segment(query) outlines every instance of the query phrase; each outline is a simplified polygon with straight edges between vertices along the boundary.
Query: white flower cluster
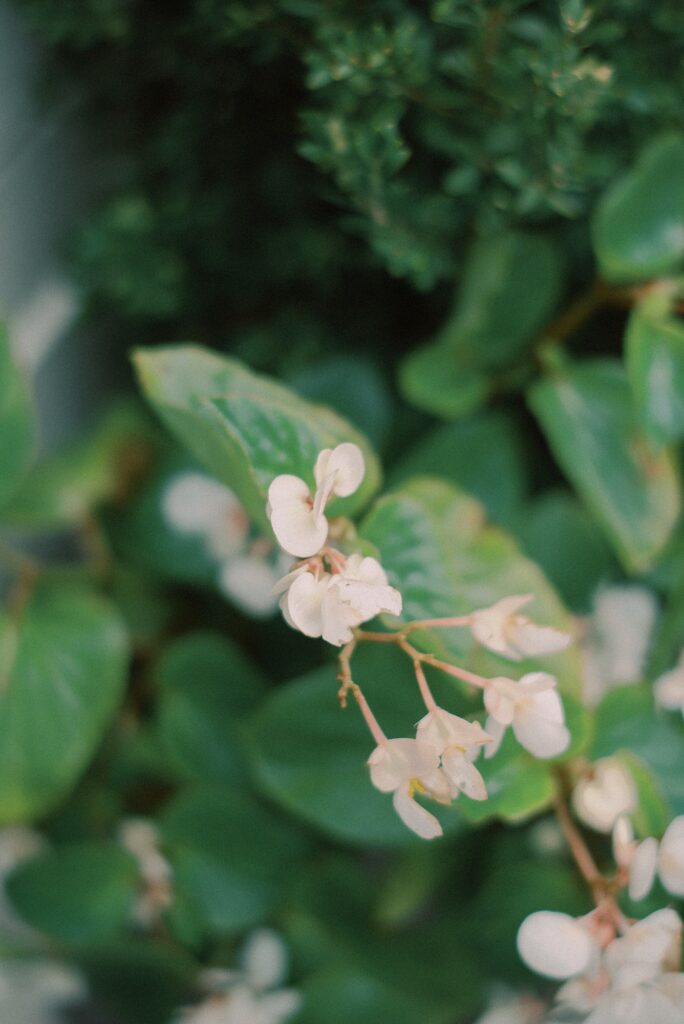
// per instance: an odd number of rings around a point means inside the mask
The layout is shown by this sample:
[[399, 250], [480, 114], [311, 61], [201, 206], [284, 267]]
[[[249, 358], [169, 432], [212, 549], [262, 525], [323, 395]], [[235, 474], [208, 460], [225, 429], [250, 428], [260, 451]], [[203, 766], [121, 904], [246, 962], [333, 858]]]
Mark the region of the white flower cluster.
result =
[[355, 492], [363, 480], [365, 468], [362, 452], [354, 443], [342, 443], [335, 448], [320, 451], [314, 467], [316, 490], [312, 496], [306, 482], [297, 476], [286, 474], [276, 477], [269, 487], [267, 512], [278, 543], [290, 555], [305, 559], [275, 585], [274, 591], [280, 598], [280, 606], [287, 624], [310, 637], [320, 637], [337, 647], [352, 640], [353, 628], [383, 612], [395, 615], [401, 614], [402, 602], [400, 593], [389, 585], [385, 571], [376, 559], [356, 554], [346, 557], [338, 550], [326, 547], [330, 525], [325, 513], [326, 504], [333, 496], [346, 497]]
[[684, 897], [684, 816], [678, 816], [669, 824], [659, 844], [655, 838], [649, 836], [640, 843], [635, 840], [629, 819], [625, 817], [618, 818], [613, 831], [613, 850], [616, 863], [627, 875], [629, 882], [629, 896], [637, 901], [648, 895], [657, 875], [665, 889], [673, 895]]
[[120, 845], [134, 857], [138, 866], [141, 885], [133, 910], [133, 920], [143, 928], [150, 928], [158, 923], [165, 909], [169, 907], [173, 900], [172, 877], [172, 868], [160, 850], [158, 831], [152, 822], [142, 818], [127, 818], [120, 823], [118, 837]]
[[244, 509], [232, 491], [211, 477], [195, 471], [177, 473], [169, 482], [162, 497], [162, 513], [168, 524], [179, 533], [193, 535], [202, 540], [208, 556], [217, 563], [217, 584], [225, 595], [248, 614], [259, 617], [271, 614], [277, 605], [273, 595], [273, 586], [286, 568], [282, 557], [266, 538], [251, 539], [249, 519]]
[[528, 916], [519, 929], [517, 943], [520, 956], [531, 969], [543, 976], [566, 982], [557, 993], [557, 1010], [550, 1020], [569, 1020], [591, 1024], [680, 1024], [684, 1018], [684, 974], [679, 972], [682, 924], [677, 914], [669, 908], [660, 910], [635, 923], [625, 922], [620, 934], [600, 907], [578, 920], [562, 913], [541, 911]]
[[238, 971], [214, 969], [205, 972], [201, 982], [208, 995], [199, 1005], [183, 1010], [175, 1019], [175, 1024], [283, 1024], [301, 1007], [301, 997], [295, 990], [280, 988], [287, 971], [287, 953], [282, 941], [273, 931], [261, 929], [250, 936], [242, 951], [241, 966]]

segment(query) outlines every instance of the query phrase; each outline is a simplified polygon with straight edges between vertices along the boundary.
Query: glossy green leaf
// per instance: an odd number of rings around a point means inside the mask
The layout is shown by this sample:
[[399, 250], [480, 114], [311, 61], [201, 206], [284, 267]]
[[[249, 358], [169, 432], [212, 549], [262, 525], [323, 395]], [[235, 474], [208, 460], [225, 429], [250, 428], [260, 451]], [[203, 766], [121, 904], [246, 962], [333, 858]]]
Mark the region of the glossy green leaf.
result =
[[254, 519], [268, 529], [265, 507], [268, 487], [275, 475], [292, 472], [313, 484], [313, 467], [319, 450], [346, 441], [356, 442], [363, 449], [366, 465], [366, 476], [359, 490], [347, 499], [339, 500], [331, 508], [333, 513], [350, 515], [360, 510], [378, 487], [380, 476], [378, 460], [365, 438], [341, 417], [324, 407], [310, 404], [273, 380], [253, 373], [237, 361], [195, 346], [176, 346], [136, 351], [135, 362], [141, 385], [148, 399], [172, 432], [214, 475], [233, 489]]
[[490, 375], [519, 356], [551, 314], [559, 296], [562, 274], [558, 254], [547, 239], [518, 232], [509, 232], [503, 235], [478, 241], [470, 251], [453, 311], [435, 340], [409, 355], [400, 368], [400, 384], [408, 401], [427, 411], [448, 419], [469, 414], [482, 404], [490, 389]]
[[27, 470], [33, 453], [35, 438], [34, 418], [26, 386], [22, 375], [14, 364], [6, 331], [0, 324], [0, 506], [6, 503], [16, 489]]
[[[338, 706], [335, 664], [328, 665], [278, 689], [260, 708], [250, 728], [250, 743], [256, 782], [268, 797], [333, 837], [354, 843], [393, 846], [420, 841], [398, 820], [389, 795], [379, 793], [371, 784], [366, 762], [375, 745], [353, 700], [345, 711]], [[415, 724], [423, 713], [410, 663], [400, 652], [368, 645], [354, 656], [354, 674], [388, 736], [409, 736], [415, 733]], [[447, 831], [456, 831], [461, 826], [456, 811], [429, 803], [429, 810], [437, 815]]]
[[627, 379], [620, 362], [607, 360], [593, 360], [561, 368], [552, 375], [534, 385], [529, 394], [529, 402], [560, 465], [601, 526], [626, 568], [632, 571], [642, 571], [649, 567], [665, 544], [679, 515], [681, 505], [679, 476], [673, 459], [667, 451], [655, 451], [640, 431], [635, 421]]
[[45, 812], [64, 796], [79, 777], [92, 756], [121, 697], [125, 683], [129, 644], [120, 617], [111, 605], [94, 592], [63, 584], [39, 586], [19, 614], [6, 611], [0, 620], [1, 677], [0, 682], [0, 822], [27, 819]]
[[84, 843], [58, 847], [40, 854], [17, 867], [8, 879], [7, 890], [11, 902], [22, 918], [36, 929], [62, 941], [83, 944], [107, 939], [126, 925], [132, 910], [138, 884], [138, 868], [133, 858], [123, 850], [112, 845]]
[[246, 714], [254, 708], [266, 685], [259, 671], [229, 639], [217, 633], [199, 632], [178, 639], [165, 649], [156, 667], [156, 676], [160, 687], [156, 720], [158, 741], [168, 763], [183, 779], [244, 785], [245, 773], [239, 728]]
[[220, 934], [236, 932], [264, 920], [283, 899], [282, 880], [307, 851], [308, 843], [301, 831], [260, 802], [243, 787], [235, 788], [207, 786], [184, 790], [166, 807], [159, 823], [166, 851], [173, 868], [176, 900], [170, 914], [172, 925], [176, 917], [184, 925], [184, 917], [193, 920], [200, 933]]
[[664, 444], [684, 438], [684, 324], [661, 309], [645, 303], [631, 314], [625, 338], [627, 369], [639, 419], [646, 434], [657, 444]]
[[593, 220], [593, 242], [602, 275], [612, 281], [631, 281], [666, 275], [678, 269], [684, 262], [684, 135], [672, 133], [656, 139], [644, 150], [635, 166], [611, 187], [598, 204]]
[[[486, 524], [481, 505], [452, 486], [437, 479], [419, 478], [379, 500], [361, 525], [361, 535], [376, 546], [392, 583], [403, 595], [403, 620], [463, 615], [488, 606], [505, 596], [530, 593], [536, 596], [528, 612], [536, 621], [571, 631], [572, 622], [556, 594], [538, 567], [521, 553], [515, 542], [504, 531]], [[579, 658], [573, 647], [552, 656], [513, 664], [478, 647], [467, 628], [422, 631], [414, 636], [417, 645], [440, 656], [490, 676], [512, 674], [516, 677], [541, 667], [557, 675], [564, 691], [577, 693], [579, 686]]]

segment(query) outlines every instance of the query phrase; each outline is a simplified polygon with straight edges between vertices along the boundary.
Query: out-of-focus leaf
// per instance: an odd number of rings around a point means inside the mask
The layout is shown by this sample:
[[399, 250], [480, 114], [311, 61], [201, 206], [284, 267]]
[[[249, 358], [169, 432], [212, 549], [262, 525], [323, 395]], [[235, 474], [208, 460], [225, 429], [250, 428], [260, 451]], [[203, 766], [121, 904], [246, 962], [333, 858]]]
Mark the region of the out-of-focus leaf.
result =
[[623, 751], [617, 754], [617, 758], [629, 772], [635, 784], [637, 795], [637, 806], [630, 814], [637, 835], [642, 837], [651, 836], [660, 836], [665, 830], [671, 818], [664, 796], [662, 784], [651, 767], [630, 751]]
[[380, 476], [378, 460], [365, 438], [345, 420], [325, 407], [312, 405], [271, 379], [254, 374], [237, 361], [194, 346], [175, 346], [136, 351], [135, 362], [141, 385], [148, 399], [169, 428], [212, 473], [234, 490], [254, 520], [268, 530], [265, 508], [268, 487], [275, 475], [292, 472], [313, 484], [313, 467], [319, 451], [348, 440], [362, 447], [366, 464], [366, 474], [359, 491], [331, 507], [333, 514], [352, 514], [359, 511], [378, 487]]
[[684, 135], [672, 133], [656, 139], [644, 150], [635, 166], [611, 187], [601, 200], [594, 214], [593, 239], [600, 270], [607, 279], [614, 281], [630, 281], [665, 275], [674, 271], [684, 262]]
[[156, 673], [160, 688], [157, 710], [157, 733], [161, 748], [170, 766], [185, 779], [239, 785], [245, 782], [242, 747], [239, 734], [240, 721], [256, 704], [264, 689], [264, 681], [258, 670], [230, 640], [218, 633], [200, 632], [180, 638], [166, 648], [157, 665]]
[[536, 759], [523, 750], [509, 731], [499, 750], [491, 759], [479, 758], [477, 766], [487, 785], [488, 797], [487, 801], [471, 801], [459, 798], [459, 809], [466, 819], [474, 824], [494, 818], [499, 818], [512, 822], [522, 821], [547, 808], [553, 801], [555, 787], [548, 763]]
[[454, 483], [483, 503], [489, 516], [499, 522], [508, 523], [521, 503], [527, 488], [527, 471], [523, 444], [516, 421], [502, 413], [488, 413], [438, 427], [422, 438], [403, 455], [391, 474], [389, 482], [392, 487], [412, 476], [427, 474], [435, 474]]
[[27, 389], [23, 378], [13, 361], [6, 330], [0, 324], [0, 506], [5, 504], [16, 489], [28, 468], [34, 448], [35, 436], [34, 419]]
[[616, 562], [601, 533], [586, 510], [574, 496], [561, 490], [553, 490], [545, 493], [527, 503], [516, 518], [513, 529], [526, 553], [542, 568], [570, 608], [576, 611], [586, 612], [590, 610], [592, 596], [601, 582], [615, 576], [618, 571]]
[[644, 303], [631, 313], [625, 338], [627, 367], [638, 416], [645, 432], [656, 444], [664, 444], [681, 439], [684, 435], [684, 323], [669, 316], [659, 305], [655, 309], [652, 304]]
[[535, 384], [529, 394], [529, 402], [560, 465], [600, 524], [627, 569], [641, 571], [649, 567], [665, 544], [678, 517], [681, 504], [679, 479], [675, 463], [668, 452], [654, 450], [636, 425], [626, 375], [618, 361], [594, 360], [561, 368], [551, 376]]
[[454, 308], [447, 322], [434, 341], [408, 356], [401, 367], [400, 382], [407, 399], [419, 407], [447, 419], [469, 414], [482, 404], [490, 388], [489, 377], [491, 372], [505, 366], [518, 356], [551, 314], [559, 295], [562, 274], [558, 254], [547, 239], [518, 232], [510, 232], [501, 236], [478, 241], [470, 252]]
[[63, 941], [84, 944], [109, 938], [126, 924], [131, 912], [138, 882], [138, 870], [134, 858], [116, 846], [83, 843], [59, 847], [42, 853], [18, 866], [9, 877], [7, 887], [10, 900], [23, 919], [35, 928]]
[[82, 772], [94, 752], [123, 692], [128, 655], [128, 640], [118, 612], [94, 591], [63, 584], [39, 585], [18, 616], [7, 610], [0, 619], [1, 678], [0, 683], [0, 822], [26, 819], [45, 812], [66, 794]]
[[160, 821], [160, 829], [174, 874], [175, 901], [169, 913], [172, 926], [177, 916], [183, 928], [187, 917], [194, 922], [199, 932], [219, 935], [233, 933], [264, 920], [283, 899], [282, 880], [307, 851], [308, 843], [301, 831], [260, 802], [243, 787], [235, 788], [207, 786], [189, 789], [179, 794], [165, 809]]
[[[403, 621], [448, 616], [460, 616], [488, 606], [505, 596], [530, 593], [536, 597], [528, 612], [536, 621], [570, 631], [573, 622], [539, 568], [521, 553], [514, 541], [500, 529], [485, 524], [482, 506], [452, 486], [437, 479], [418, 478], [379, 500], [362, 523], [361, 535], [375, 545], [392, 584], [403, 594]], [[558, 676], [561, 688], [572, 694], [579, 689], [579, 661], [577, 651], [571, 648], [551, 656], [513, 664], [478, 647], [467, 628], [421, 631], [414, 634], [413, 643], [440, 656], [488, 676], [522, 674], [542, 667]]]

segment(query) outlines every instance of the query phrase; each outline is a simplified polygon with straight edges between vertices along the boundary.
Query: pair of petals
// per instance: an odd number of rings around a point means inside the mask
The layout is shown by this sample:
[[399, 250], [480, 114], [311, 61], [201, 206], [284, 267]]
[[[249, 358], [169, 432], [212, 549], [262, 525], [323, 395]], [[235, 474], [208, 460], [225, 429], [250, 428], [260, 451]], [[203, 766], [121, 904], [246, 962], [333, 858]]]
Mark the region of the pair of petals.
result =
[[511, 726], [518, 742], [536, 757], [543, 759], [556, 757], [566, 750], [570, 741], [570, 734], [566, 727], [563, 706], [557, 691], [555, 678], [547, 673], [538, 672], [525, 675], [518, 682], [502, 677], [490, 680], [484, 695], [485, 706], [488, 713], [485, 730], [495, 741], [486, 748], [485, 756], [490, 757], [496, 753], [507, 727]]
[[572, 799], [573, 809], [580, 820], [591, 828], [600, 833], [609, 834], [620, 817], [631, 813], [636, 808], [638, 796], [635, 783], [631, 773], [618, 758], [610, 757], [597, 760], [591, 767], [591, 774], [578, 782], [573, 791]]
[[649, 837], [639, 843], [634, 840], [631, 826], [627, 818], [623, 817], [616, 822], [613, 834], [613, 851], [617, 863], [628, 870], [630, 898], [637, 901], [645, 897], [650, 892], [657, 874], [665, 888], [673, 895], [680, 897], [684, 896], [684, 816], [678, 816], [669, 824], [659, 844], [655, 838]]
[[348, 559], [344, 571], [336, 575], [325, 573], [316, 576], [304, 566], [283, 578], [277, 586], [285, 592], [281, 600], [281, 609], [289, 625], [310, 637], [320, 637], [337, 647], [352, 640], [353, 628], [382, 612], [397, 615], [401, 614], [402, 602], [400, 593], [388, 584], [385, 572], [377, 559], [352, 554]]
[[470, 626], [472, 634], [479, 643], [503, 657], [516, 661], [531, 657], [555, 653], [567, 647], [571, 640], [570, 635], [552, 627], [539, 625], [527, 617], [519, 614], [519, 609], [533, 601], [534, 594], [511, 596], [504, 598], [488, 608], [473, 612], [470, 617]]
[[363, 456], [359, 447], [352, 443], [344, 443], [333, 449], [325, 449], [319, 453], [314, 469], [316, 492], [313, 497], [306, 482], [295, 475], [285, 474], [277, 476], [269, 486], [267, 512], [274, 532], [280, 546], [291, 555], [302, 558], [310, 557], [319, 552], [326, 542], [328, 531], [328, 522], [324, 513], [326, 504], [332, 496], [347, 497], [356, 491], [362, 481], [365, 471]]
[[392, 792], [394, 808], [404, 824], [421, 838], [432, 839], [442, 835], [442, 828], [437, 818], [418, 803], [414, 798], [414, 793], [419, 792], [447, 805], [451, 800], [450, 782], [439, 766], [439, 757], [431, 747], [410, 738], [388, 739], [377, 746], [370, 755], [368, 762], [372, 784], [380, 791], [386, 793]]

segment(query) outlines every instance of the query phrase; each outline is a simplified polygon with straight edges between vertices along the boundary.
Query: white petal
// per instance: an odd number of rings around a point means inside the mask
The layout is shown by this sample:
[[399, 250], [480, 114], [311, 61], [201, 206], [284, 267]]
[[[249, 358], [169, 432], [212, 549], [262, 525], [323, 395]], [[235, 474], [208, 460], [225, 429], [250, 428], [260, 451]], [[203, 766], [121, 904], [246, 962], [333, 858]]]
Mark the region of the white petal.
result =
[[556, 653], [566, 648], [570, 643], [572, 638], [569, 634], [549, 626], [539, 625], [523, 617], [518, 617], [513, 628], [513, 641], [517, 649], [524, 658], [546, 655]]
[[519, 689], [517, 683], [504, 677], [497, 677], [490, 680], [484, 692], [484, 705], [490, 716], [503, 725], [508, 725], [512, 723], [515, 712], [516, 703], [519, 697]]
[[298, 477], [286, 474], [276, 477], [270, 485], [268, 494], [271, 525], [280, 546], [286, 551], [296, 557], [309, 557], [317, 553], [325, 543], [328, 531], [328, 523], [324, 516], [315, 514], [307, 484]]
[[414, 774], [414, 762], [413, 745], [415, 741], [408, 739], [399, 738], [390, 740], [377, 746], [370, 755], [367, 763], [369, 767], [372, 784], [382, 792], [391, 792], [409, 780]]
[[430, 745], [440, 754], [449, 746], [459, 747], [463, 752], [477, 746], [491, 742], [491, 738], [478, 722], [472, 722], [448, 712], [439, 707], [436, 711], [430, 711], [417, 725], [417, 739]]
[[317, 580], [311, 572], [305, 572], [296, 578], [283, 598], [287, 608], [287, 621], [306, 636], [315, 637], [321, 637], [323, 630], [323, 620], [322, 605], [328, 586], [329, 577], [325, 574]]
[[684, 816], [678, 816], [669, 825], [660, 844], [658, 871], [662, 883], [669, 892], [677, 896], [684, 896]]
[[629, 817], [623, 814], [618, 817], [613, 826], [612, 841], [613, 856], [618, 866], [628, 866], [630, 860], [633, 854], [634, 840], [634, 835], [632, 826]]
[[429, 840], [440, 836], [444, 833], [438, 819], [414, 800], [409, 794], [407, 788], [401, 788], [396, 791], [393, 798], [394, 807], [404, 824], [421, 838]]
[[264, 617], [270, 615], [276, 607], [276, 599], [273, 593], [275, 574], [274, 569], [265, 558], [250, 555], [246, 555], [228, 560], [221, 569], [219, 584], [222, 590], [232, 601], [249, 614], [256, 617]]
[[340, 593], [333, 576], [329, 581], [322, 603], [323, 637], [326, 641], [336, 646], [341, 646], [352, 639], [352, 629], [360, 624], [363, 619], [362, 615], [352, 606], [340, 600]]
[[395, 615], [400, 615], [402, 608], [402, 601], [401, 594], [395, 588], [388, 586], [381, 586], [354, 581], [345, 580], [342, 576], [336, 576], [333, 581], [339, 592], [339, 600], [347, 604], [356, 610], [359, 616], [359, 622], [366, 621], [383, 612]]
[[650, 891], [655, 879], [658, 856], [658, 844], [655, 838], [649, 837], [639, 844], [633, 856], [629, 871], [629, 895], [632, 900], [638, 901], [644, 898]]
[[592, 777], [580, 780], [573, 793], [572, 803], [576, 814], [585, 824], [599, 832], [609, 833], [618, 818], [633, 811], [637, 802], [637, 794], [634, 781], [628, 769], [617, 758], [604, 758], [595, 762], [592, 768]]
[[540, 975], [556, 979], [564, 979], [580, 973], [588, 966], [594, 952], [592, 940], [580, 924], [573, 918], [566, 914], [547, 911], [540, 911], [527, 917], [520, 927], [517, 937], [517, 946], [519, 954], [528, 967]]
[[516, 707], [513, 725], [513, 730], [518, 742], [536, 757], [543, 759], [556, 757], [566, 750], [570, 742], [570, 734], [564, 724], [564, 714], [561, 700], [557, 692], [551, 689], [535, 692]]
[[520, 655], [510, 643], [506, 635], [506, 628], [510, 612], [509, 605], [510, 601], [523, 600], [516, 598], [506, 598], [489, 608], [475, 611], [470, 615], [470, 627], [474, 638], [485, 647], [499, 654], [512, 660], [520, 660]]
[[162, 499], [162, 509], [165, 519], [177, 530], [185, 532], [202, 532], [211, 528], [213, 524], [224, 516], [228, 517], [236, 509], [242, 509], [232, 491], [212, 478], [200, 473], [192, 472], [184, 472], [172, 477], [165, 489]]
[[242, 957], [243, 967], [250, 985], [257, 990], [264, 990], [276, 987], [285, 977], [287, 970], [287, 951], [284, 943], [277, 933], [267, 928], [261, 928], [251, 933], [242, 951]]
[[485, 748], [485, 758], [490, 759], [496, 754], [500, 747], [507, 728], [490, 715], [485, 722], [485, 730], [492, 738], [493, 742], [487, 744]]
[[667, 710], [676, 710], [684, 713], [684, 666], [682, 656], [675, 668], [660, 676], [654, 683], [654, 694], [656, 703], [661, 707]]
[[[532, 672], [525, 675], [518, 681], [518, 688], [526, 694], [540, 694], [555, 690], [557, 686], [557, 682], [556, 677], [549, 673], [545, 672]], [[563, 721], [562, 705], [558, 702], [552, 700], [547, 703], [546, 714], [553, 713], [553, 707], [561, 709], [555, 713], [561, 716], [555, 720]]]
[[471, 799], [481, 801], [487, 799], [487, 792], [485, 783], [479, 771], [463, 754], [456, 751], [447, 750], [442, 759], [443, 770], [455, 790], [462, 792]]
[[321, 486], [327, 477], [333, 477], [332, 493], [340, 497], [347, 497], [356, 491], [362, 482], [365, 472], [364, 458], [360, 448], [352, 443], [346, 442], [339, 445], [334, 449], [325, 449], [319, 453], [316, 463], [314, 473], [317, 487]]

